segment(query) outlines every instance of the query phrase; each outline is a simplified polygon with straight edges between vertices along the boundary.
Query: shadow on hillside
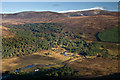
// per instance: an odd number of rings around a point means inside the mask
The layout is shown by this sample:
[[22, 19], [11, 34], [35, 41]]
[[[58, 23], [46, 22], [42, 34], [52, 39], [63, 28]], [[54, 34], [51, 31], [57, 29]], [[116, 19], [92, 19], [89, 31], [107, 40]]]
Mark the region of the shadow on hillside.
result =
[[96, 39], [99, 41], [101, 41], [98, 36], [99, 32], [96, 34], [95, 35]]
[[66, 77], [67, 76], [63, 77], [41, 77], [37, 75], [38, 76], [31, 76], [27, 74], [26, 76], [26, 74], [22, 75], [18, 75], [20, 76], [16, 75], [12, 76], [14, 77], [9, 77], [1, 80], [119, 80], [120, 78], [120, 73], [115, 73], [110, 75], [99, 77], [87, 77], [83, 76], [75, 77], [70, 77], [72, 76]]

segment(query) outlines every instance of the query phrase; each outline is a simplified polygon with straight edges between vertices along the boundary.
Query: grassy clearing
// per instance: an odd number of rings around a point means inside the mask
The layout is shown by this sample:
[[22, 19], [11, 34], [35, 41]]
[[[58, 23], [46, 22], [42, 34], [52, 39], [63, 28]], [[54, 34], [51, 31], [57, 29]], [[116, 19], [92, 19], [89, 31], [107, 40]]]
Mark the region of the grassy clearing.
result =
[[[9, 58], [3, 59], [2, 64], [3, 69], [2, 70], [3, 72], [13, 70], [20, 68], [25, 67], [32, 64], [36, 65], [37, 64], [42, 64], [46, 65], [60, 63], [64, 62], [71, 59], [75, 59], [75, 57], [71, 57], [62, 55], [59, 53], [64, 52], [64, 49], [60, 49], [60, 47], [58, 50], [58, 47], [55, 51], [49, 50], [43, 50], [41, 51], [30, 55], [18, 57]], [[50, 66], [53, 67], [62, 66], [60, 65], [56, 65], [54, 66]], [[49, 53], [49, 55], [46, 55], [46, 53]], [[80, 58], [80, 57], [78, 54], [77, 56]], [[69, 54], [73, 54], [71, 53], [66, 53]], [[78, 59], [77, 57], [76, 59]]]
[[[36, 54], [44, 56], [52, 57], [60, 61], [65, 61], [69, 59], [70, 59], [70, 57], [62, 55], [59, 54], [61, 53], [57, 53], [53, 51], [49, 50], [45, 50], [37, 53], [33, 53]], [[51, 53], [48, 55], [46, 55], [46, 53]]]
[[88, 76], [93, 77], [107, 75], [114, 73], [119, 72], [118, 69], [119, 65], [118, 67], [118, 61], [116, 60], [111, 59], [99, 58], [93, 58], [95, 59], [91, 59], [81, 60], [83, 61], [79, 60], [78, 61], [68, 64], [67, 66], [72, 68], [77, 71], [78, 71], [78, 75], [81, 76]]
[[[17, 57], [10, 58], [4, 59], [3, 60], [2, 64], [3, 68], [3, 72], [6, 71], [14, 70], [20, 68], [26, 67], [26, 66], [30, 65], [34, 64], [32, 65], [38, 65], [43, 64], [45, 65], [56, 64], [58, 65], [49, 66], [51, 67], [47, 67], [45, 68], [55, 67], [59, 67], [64, 65], [60, 65], [56, 63], [62, 63], [62, 62], [66, 63], [69, 62], [73, 62], [79, 59], [82, 59], [80, 60], [81, 62], [84, 57], [77, 54], [73, 53], [66, 52], [65, 54], [70, 55], [74, 54], [74, 56], [66, 56], [59, 54], [61, 53], [65, 51], [66, 51], [63, 47], [62, 49], [60, 45], [58, 48], [53, 48], [50, 50], [42, 50], [33, 54], [25, 56]], [[94, 58], [97, 56], [85, 56], [88, 58]], [[28, 71], [32, 69], [30, 69], [25, 70]]]
[[112, 50], [108, 49], [109, 54], [114, 55], [112, 56], [117, 56], [118, 55], [120, 50]]
[[58, 62], [62, 62], [58, 60], [57, 60], [54, 58], [49, 57], [45, 56], [38, 55], [34, 54], [36, 55], [31, 55], [22, 57], [18, 57], [12, 58], [3, 59], [2, 64], [2, 69], [3, 67], [2, 71], [5, 72], [3, 71], [8, 71], [16, 69], [23, 67], [25, 67], [32, 64], [36, 65], [37, 64], [54, 64]]
[[107, 49], [109, 54], [111, 58], [116, 59], [120, 57], [118, 56], [119, 54], [120, 49], [119, 51], [120, 44], [118, 43], [114, 43], [106, 42], [108, 43], [105, 42], [103, 43], [105, 48]]

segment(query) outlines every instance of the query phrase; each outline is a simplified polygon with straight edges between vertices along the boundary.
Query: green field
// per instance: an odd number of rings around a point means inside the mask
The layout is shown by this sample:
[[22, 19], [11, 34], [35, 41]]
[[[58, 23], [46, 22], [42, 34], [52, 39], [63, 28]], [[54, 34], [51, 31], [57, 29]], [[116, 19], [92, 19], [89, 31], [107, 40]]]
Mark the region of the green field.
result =
[[119, 37], [120, 33], [120, 28], [113, 28], [111, 29], [105, 30], [101, 32], [99, 32], [97, 36], [101, 41], [110, 42], [120, 42], [119, 38], [120, 36]]

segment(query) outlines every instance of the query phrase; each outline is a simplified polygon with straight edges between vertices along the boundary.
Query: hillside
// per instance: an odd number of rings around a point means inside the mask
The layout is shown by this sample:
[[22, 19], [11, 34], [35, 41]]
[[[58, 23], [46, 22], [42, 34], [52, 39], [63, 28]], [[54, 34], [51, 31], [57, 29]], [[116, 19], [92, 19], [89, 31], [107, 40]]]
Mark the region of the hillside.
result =
[[86, 16], [99, 15], [110, 15], [115, 16], [119, 15], [115, 12], [112, 12], [104, 10], [96, 9], [97, 10], [92, 10], [84, 11], [70, 12], [64, 13], [70, 16]]
[[114, 27], [118, 27], [118, 12], [113, 12], [102, 10], [90, 10], [88, 11], [84, 11], [72, 12], [64, 13], [48, 12], [32, 12], [34, 11], [23, 12], [12, 14], [3, 14], [3, 19], [2, 21], [3, 25], [13, 24], [17, 24], [32, 23], [59, 23], [64, 25], [65, 29], [64, 31], [70, 31], [80, 33], [85, 33], [86, 39], [95, 40], [97, 39], [93, 36], [100, 31], [103, 31], [101, 30], [112, 28], [114, 25]]
[[55, 19], [53, 18], [66, 17], [70, 17], [81, 16], [85, 16], [100, 15], [105, 15], [118, 16], [117, 12], [113, 12], [102, 10], [97, 9], [95, 10], [81, 11], [73, 12], [61, 13], [46, 11], [47, 12], [42, 12], [28, 11], [21, 12], [12, 14], [2, 14], [2, 18], [5, 19], [25, 19], [28, 18], [26, 19], [35, 18], [51, 18]]
[[[44, 79], [50, 77], [51, 79], [55, 78], [55, 79], [59, 78], [60, 79], [64, 78], [69, 79], [83, 78], [87, 79], [91, 78], [103, 78], [108, 76], [108, 75], [112, 77], [112, 75], [117, 74], [119, 74], [118, 68], [117, 64], [120, 60], [118, 52], [119, 52], [118, 47], [120, 47], [120, 44], [119, 44], [115, 35], [118, 33], [117, 30], [119, 26], [118, 13], [120, 12], [113, 12], [102, 10], [90, 10], [86, 11], [70, 12], [65, 13], [47, 12], [40, 12], [28, 11], [12, 14], [1, 14], [3, 19], [1, 28], [2, 30], [2, 67], [3, 67], [2, 71], [5, 78], [2, 80], [11, 80], [11, 78], [14, 80], [15, 78], [28, 80], [33, 79], [37, 80], [40, 79]], [[109, 35], [109, 39], [106, 39], [106, 34]], [[110, 40], [111, 36], [112, 34], [112, 41]], [[117, 76], [113, 77], [114, 78], [118, 78]]]

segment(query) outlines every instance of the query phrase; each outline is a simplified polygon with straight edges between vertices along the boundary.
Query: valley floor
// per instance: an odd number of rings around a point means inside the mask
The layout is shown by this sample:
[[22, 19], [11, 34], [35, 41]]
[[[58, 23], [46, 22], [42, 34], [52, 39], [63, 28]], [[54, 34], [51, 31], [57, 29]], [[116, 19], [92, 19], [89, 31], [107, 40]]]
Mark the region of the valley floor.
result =
[[[120, 72], [118, 70], [118, 63], [119, 61], [111, 59], [108, 59], [96, 57], [95, 56], [91, 57], [87, 56], [86, 60], [84, 57], [77, 55], [69, 57], [71, 56], [69, 56], [61, 55], [60, 52], [56, 53], [56, 51], [48, 50], [50, 51], [46, 50], [40, 52], [39, 53], [35, 53], [31, 55], [20, 57], [15, 57], [7, 59], [3, 59], [2, 63], [3, 65], [2, 64], [3, 69], [2, 69], [4, 74], [5, 71], [9, 71], [18, 69], [31, 65], [37, 65], [37, 67], [40, 67], [42, 65], [54, 65], [52, 66], [48, 66], [44, 68], [57, 67], [61, 67], [65, 65], [63, 64], [58, 64], [61, 63], [67, 63], [67, 66], [72, 68], [77, 71], [78, 71], [78, 75], [80, 76], [97, 77], [111, 74]], [[24, 71], [32, 71], [36, 68], [29, 68], [31, 69], [27, 69]], [[45, 54], [49, 52], [49, 53], [51, 54], [47, 55]], [[73, 54], [71, 53], [66, 53], [69, 54]]]

